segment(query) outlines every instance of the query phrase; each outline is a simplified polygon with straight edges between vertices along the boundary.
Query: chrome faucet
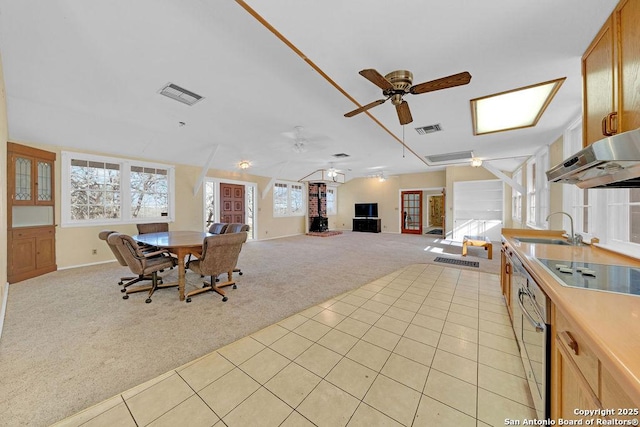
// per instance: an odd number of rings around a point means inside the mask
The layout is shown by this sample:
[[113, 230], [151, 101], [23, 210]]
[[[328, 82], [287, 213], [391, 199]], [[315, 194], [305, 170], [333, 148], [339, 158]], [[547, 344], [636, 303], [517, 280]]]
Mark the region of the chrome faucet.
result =
[[568, 242], [572, 245], [578, 245], [582, 243], [582, 236], [580, 235], [574, 234], [574, 227], [573, 220], [572, 216], [568, 213], [563, 211], [557, 211], [559, 212], [554, 212], [548, 215], [546, 219], [547, 222], [551, 216], [557, 214], [562, 214], [566, 215], [569, 219], [570, 221], [570, 225], [571, 233], [568, 237]]

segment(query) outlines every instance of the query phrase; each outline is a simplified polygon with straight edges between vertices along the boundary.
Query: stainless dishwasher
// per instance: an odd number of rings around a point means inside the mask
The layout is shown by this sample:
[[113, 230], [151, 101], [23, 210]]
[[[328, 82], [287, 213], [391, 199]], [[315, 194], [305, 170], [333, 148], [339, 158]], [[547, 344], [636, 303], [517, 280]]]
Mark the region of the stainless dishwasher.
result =
[[550, 415], [549, 389], [550, 382], [550, 300], [531, 277], [517, 257], [510, 257], [513, 266], [511, 282], [511, 304], [513, 315], [513, 326], [525, 372], [537, 414], [538, 419], [547, 419]]

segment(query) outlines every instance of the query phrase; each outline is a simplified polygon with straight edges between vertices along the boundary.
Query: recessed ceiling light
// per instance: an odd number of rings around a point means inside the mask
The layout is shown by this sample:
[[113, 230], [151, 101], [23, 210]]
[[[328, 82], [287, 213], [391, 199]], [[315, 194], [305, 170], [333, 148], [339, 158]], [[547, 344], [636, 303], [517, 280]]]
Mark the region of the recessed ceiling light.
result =
[[239, 161], [238, 167], [243, 170], [245, 170], [249, 168], [251, 166], [249, 161], [244, 160], [240, 162]]
[[558, 79], [470, 100], [471, 104], [474, 135], [478, 135], [523, 128], [535, 126], [566, 78]]

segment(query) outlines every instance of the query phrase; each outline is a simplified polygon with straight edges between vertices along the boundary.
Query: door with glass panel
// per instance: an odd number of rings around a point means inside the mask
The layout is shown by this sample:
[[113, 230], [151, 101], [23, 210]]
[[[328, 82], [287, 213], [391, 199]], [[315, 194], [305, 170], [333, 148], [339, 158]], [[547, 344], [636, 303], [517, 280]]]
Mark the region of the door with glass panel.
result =
[[401, 232], [407, 234], [421, 234], [422, 230], [422, 191], [401, 191], [402, 206], [401, 209], [402, 214], [401, 221]]

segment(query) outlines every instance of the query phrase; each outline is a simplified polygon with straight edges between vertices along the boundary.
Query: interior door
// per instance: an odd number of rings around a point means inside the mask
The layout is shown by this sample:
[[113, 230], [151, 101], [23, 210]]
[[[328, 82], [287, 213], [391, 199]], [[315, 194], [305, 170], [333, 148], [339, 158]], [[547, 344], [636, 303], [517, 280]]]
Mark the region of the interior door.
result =
[[421, 234], [422, 230], [422, 191], [402, 191], [401, 195], [402, 201], [402, 223], [401, 232], [408, 234]]
[[429, 219], [429, 226], [438, 227], [443, 227], [443, 216], [444, 212], [443, 195], [433, 195], [429, 197], [430, 206]]
[[243, 185], [220, 183], [220, 190], [221, 222], [226, 223], [245, 223], [245, 189]]

